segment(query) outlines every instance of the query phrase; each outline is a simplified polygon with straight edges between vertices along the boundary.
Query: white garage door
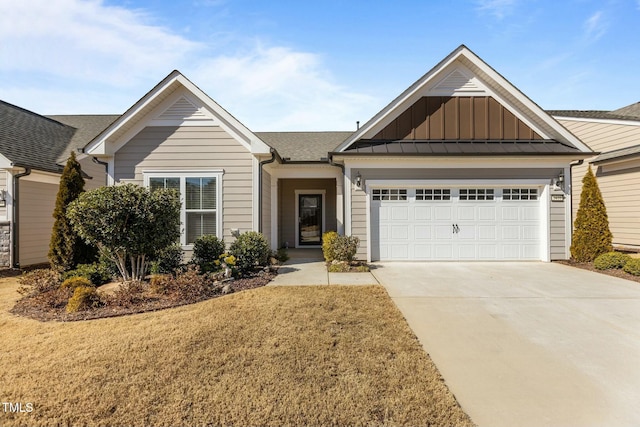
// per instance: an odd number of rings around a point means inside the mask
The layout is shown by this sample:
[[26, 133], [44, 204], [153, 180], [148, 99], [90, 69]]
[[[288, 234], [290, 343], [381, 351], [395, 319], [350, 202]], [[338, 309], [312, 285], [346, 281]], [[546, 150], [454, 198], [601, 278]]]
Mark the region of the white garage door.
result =
[[372, 259], [377, 260], [540, 260], [540, 213], [539, 188], [425, 188], [409, 189], [373, 189], [371, 205], [371, 237]]

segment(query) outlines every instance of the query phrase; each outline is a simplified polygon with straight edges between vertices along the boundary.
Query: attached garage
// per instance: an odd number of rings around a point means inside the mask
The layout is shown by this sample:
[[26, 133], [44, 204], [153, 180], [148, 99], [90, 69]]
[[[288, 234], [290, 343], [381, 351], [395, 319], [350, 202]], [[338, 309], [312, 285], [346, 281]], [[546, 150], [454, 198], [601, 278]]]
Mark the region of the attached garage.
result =
[[370, 202], [371, 258], [375, 260], [392, 261], [428, 260], [438, 261], [461, 260], [539, 260], [544, 257], [548, 234], [546, 216], [547, 204], [543, 202], [546, 193], [544, 185], [511, 185], [490, 186], [466, 185], [444, 185], [435, 186], [370, 188]]

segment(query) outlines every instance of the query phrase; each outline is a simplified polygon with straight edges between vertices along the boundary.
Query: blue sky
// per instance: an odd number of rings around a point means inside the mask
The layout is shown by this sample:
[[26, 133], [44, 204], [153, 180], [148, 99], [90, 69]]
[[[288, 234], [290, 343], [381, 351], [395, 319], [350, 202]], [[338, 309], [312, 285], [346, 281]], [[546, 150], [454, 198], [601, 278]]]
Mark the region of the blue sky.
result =
[[459, 1], [357, 0], [327, 1], [191, 0], [177, 1], [127, 0], [23, 0], [18, 2], [0, 1], [0, 99], [42, 114], [83, 114], [122, 113], [175, 68], [179, 70], [253, 131], [284, 130], [352, 130], [356, 121], [365, 122], [458, 46], [465, 44], [544, 109], [616, 109], [640, 100], [640, 0], [477, 0]]

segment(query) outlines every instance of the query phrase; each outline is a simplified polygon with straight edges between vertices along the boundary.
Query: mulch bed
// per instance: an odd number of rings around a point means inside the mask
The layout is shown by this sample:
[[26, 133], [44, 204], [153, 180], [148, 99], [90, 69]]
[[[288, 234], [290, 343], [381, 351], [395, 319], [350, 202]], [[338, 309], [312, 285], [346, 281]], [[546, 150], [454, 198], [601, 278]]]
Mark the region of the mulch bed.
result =
[[[138, 303], [130, 307], [108, 305], [89, 310], [72, 313], [67, 313], [64, 306], [57, 308], [47, 308], [37, 296], [31, 297], [25, 297], [19, 300], [10, 311], [13, 314], [30, 318], [41, 321], [75, 321], [114, 317], [161, 310], [195, 303], [221, 296], [224, 294], [209, 295], [193, 300], [177, 300], [166, 296], [154, 294], [144, 294]], [[252, 277], [242, 278], [229, 281], [230, 293], [262, 287], [269, 283], [276, 276], [276, 272], [262, 272]]]
[[553, 262], [579, 268], [590, 271], [602, 274], [620, 278], [640, 283], [640, 276], [635, 276], [626, 272], [621, 269], [599, 270], [594, 267], [593, 263], [581, 263], [571, 260], [562, 260], [558, 261]]

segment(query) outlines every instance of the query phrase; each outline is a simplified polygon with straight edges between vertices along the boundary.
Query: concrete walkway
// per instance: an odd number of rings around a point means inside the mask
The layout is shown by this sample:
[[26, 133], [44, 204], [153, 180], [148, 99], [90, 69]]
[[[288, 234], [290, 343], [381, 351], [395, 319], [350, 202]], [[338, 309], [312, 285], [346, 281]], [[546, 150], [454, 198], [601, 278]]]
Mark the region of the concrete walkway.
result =
[[290, 259], [279, 268], [278, 274], [274, 280], [269, 283], [269, 286], [289, 286], [312, 285], [366, 285], [379, 284], [371, 273], [328, 273], [320, 250], [307, 249], [289, 250]]
[[640, 284], [629, 281], [553, 263], [380, 263], [372, 273], [383, 284], [434, 362], [463, 408], [478, 426], [640, 426]]

